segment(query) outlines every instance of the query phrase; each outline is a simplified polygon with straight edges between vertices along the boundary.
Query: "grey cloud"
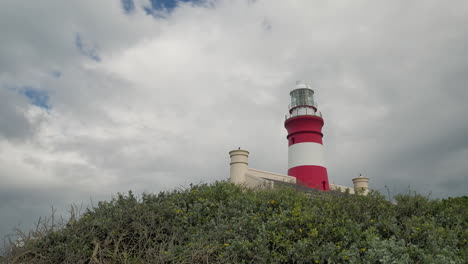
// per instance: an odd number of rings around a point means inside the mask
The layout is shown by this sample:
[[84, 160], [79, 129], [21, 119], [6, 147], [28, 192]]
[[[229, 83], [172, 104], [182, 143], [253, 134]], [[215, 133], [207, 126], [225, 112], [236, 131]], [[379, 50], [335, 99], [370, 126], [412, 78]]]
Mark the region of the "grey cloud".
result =
[[98, 2], [86, 0], [74, 3], [66, 3], [62, 1], [52, 0], [45, 2], [33, 2], [29, 3], [7, 0], [0, 3], [0, 31], [2, 35], [2, 49], [0, 49], [0, 73], [14, 75], [29, 73], [29, 79], [32, 72], [56, 69], [80, 62], [81, 51], [76, 49], [76, 32], [83, 32], [90, 42], [109, 52], [127, 46], [143, 37], [149, 30], [154, 31], [155, 26], [148, 23], [143, 19], [135, 20], [122, 14], [119, 1], [109, 2]]
[[16, 90], [0, 87], [0, 98], [2, 99], [2, 103], [0, 103], [0, 140], [2, 137], [11, 140], [23, 140], [28, 138], [34, 135], [36, 128], [34, 123], [27, 118], [28, 103]]
[[82, 36], [78, 33], [76, 33], [75, 36], [75, 44], [76, 48], [80, 51], [81, 54], [97, 62], [101, 62], [101, 58], [98, 54], [97, 48], [94, 45], [85, 43], [82, 38]]

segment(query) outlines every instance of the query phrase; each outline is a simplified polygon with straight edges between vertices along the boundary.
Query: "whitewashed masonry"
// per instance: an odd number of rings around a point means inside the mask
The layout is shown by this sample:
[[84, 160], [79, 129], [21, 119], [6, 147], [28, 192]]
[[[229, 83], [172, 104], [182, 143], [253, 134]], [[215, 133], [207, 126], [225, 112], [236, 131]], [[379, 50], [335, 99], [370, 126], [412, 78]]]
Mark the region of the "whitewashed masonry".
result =
[[[271, 188], [279, 182], [294, 184], [296, 184], [296, 178], [291, 176], [269, 172], [264, 171], [251, 168], [248, 167], [248, 162], [249, 152], [246, 150], [237, 149], [229, 152], [231, 161], [230, 164], [230, 181], [237, 184], [245, 186], [249, 188]], [[333, 191], [348, 192], [351, 194], [358, 194], [367, 195], [369, 190], [368, 185], [369, 178], [360, 176], [359, 177], [352, 179], [354, 186], [353, 188], [334, 184], [330, 184], [330, 190]]]

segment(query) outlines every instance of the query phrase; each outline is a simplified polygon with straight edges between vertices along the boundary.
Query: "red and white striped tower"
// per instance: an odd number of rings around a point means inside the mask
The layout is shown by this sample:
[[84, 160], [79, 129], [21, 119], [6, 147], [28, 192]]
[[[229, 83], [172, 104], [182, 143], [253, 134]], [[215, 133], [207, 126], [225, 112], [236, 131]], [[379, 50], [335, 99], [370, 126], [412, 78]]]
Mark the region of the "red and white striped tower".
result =
[[318, 109], [313, 97], [314, 92], [306, 82], [298, 81], [295, 88], [290, 92], [291, 100], [289, 107], [289, 113], [286, 115], [285, 126], [288, 132], [288, 175], [296, 177], [297, 183], [311, 188], [329, 191], [329, 184], [327, 172], [324, 161], [322, 136], [323, 138], [322, 129], [324, 122], [321, 113]]

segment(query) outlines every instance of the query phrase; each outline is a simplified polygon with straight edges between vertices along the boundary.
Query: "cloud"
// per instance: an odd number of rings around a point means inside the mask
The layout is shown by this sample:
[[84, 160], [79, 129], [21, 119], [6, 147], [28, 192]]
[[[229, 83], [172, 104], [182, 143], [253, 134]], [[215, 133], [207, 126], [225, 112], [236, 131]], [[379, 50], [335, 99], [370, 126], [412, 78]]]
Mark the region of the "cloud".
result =
[[30, 115], [28, 109], [28, 103], [25, 98], [16, 93], [13, 89], [0, 89], [0, 97], [3, 101], [0, 105], [0, 140], [9, 140], [13, 141], [22, 140], [26, 140], [34, 135], [37, 129], [35, 125], [35, 120]]
[[57, 70], [55, 70], [51, 72], [50, 71], [50, 75], [55, 78], [60, 78], [62, 76], [62, 72]]
[[99, 62], [102, 60], [101, 59], [97, 52], [97, 48], [93, 45], [87, 44], [84, 43], [80, 34], [78, 33], [76, 33], [75, 38], [75, 45], [81, 54], [97, 62]]
[[[30, 226], [39, 215], [47, 214], [51, 205], [59, 206], [64, 213], [68, 203], [110, 198], [111, 194], [129, 190], [154, 192], [171, 189], [193, 182], [209, 182], [228, 178], [228, 151], [240, 146], [251, 151], [250, 165], [255, 168], [281, 173], [286, 173], [287, 159], [286, 131], [282, 125], [289, 101], [289, 91], [297, 79], [311, 79], [319, 106], [325, 118], [324, 136], [330, 181], [349, 186], [352, 178], [362, 173], [371, 178], [370, 187], [384, 191], [386, 185], [395, 193], [411, 189], [438, 197], [466, 194], [468, 169], [464, 162], [468, 157], [466, 106], [468, 66], [463, 56], [468, 37], [467, 5], [463, 2], [449, 5], [435, 0], [416, 5], [401, 0], [384, 4], [366, 0], [347, 3], [339, 1], [236, 1], [178, 2], [172, 7], [159, 8], [149, 1], [93, 1], [65, 2], [52, 0], [35, 4], [4, 0], [0, 5], [0, 34], [7, 36], [0, 47], [0, 191], [3, 202], [2, 212], [11, 217], [0, 216], [0, 234], [6, 234], [21, 218], [24, 227]], [[10, 87], [30, 87], [29, 97]], [[144, 10], [151, 7], [151, 15]]]

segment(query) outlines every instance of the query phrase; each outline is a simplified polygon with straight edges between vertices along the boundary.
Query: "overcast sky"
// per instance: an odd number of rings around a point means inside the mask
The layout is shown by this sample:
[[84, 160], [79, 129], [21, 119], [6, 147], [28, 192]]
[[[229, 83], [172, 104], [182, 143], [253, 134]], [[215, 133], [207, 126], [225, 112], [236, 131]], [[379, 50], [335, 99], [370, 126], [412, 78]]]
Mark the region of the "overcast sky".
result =
[[315, 91], [316, 99], [325, 119], [324, 140], [330, 183], [352, 186], [351, 179], [361, 173], [370, 178], [370, 187], [386, 193], [385, 185], [395, 194], [410, 189], [437, 198], [466, 195], [468, 188], [468, 2], [463, 0], [389, 1], [336, 1], [230, 0], [185, 2], [137, 0], [87, 0], [73, 1], [53, 0], [33, 1], [1, 0], [0, 5], [0, 235], [4, 236], [17, 226], [26, 229], [41, 216], [48, 215], [52, 205], [64, 213], [69, 205], [109, 199], [114, 193], [132, 190], [136, 193], [169, 190], [193, 183], [206, 183], [229, 178], [229, 150], [239, 147], [250, 150], [250, 167], [280, 173], [287, 172], [287, 142], [283, 122], [289, 100], [289, 92], [297, 80], [309, 80]]

